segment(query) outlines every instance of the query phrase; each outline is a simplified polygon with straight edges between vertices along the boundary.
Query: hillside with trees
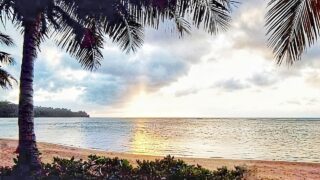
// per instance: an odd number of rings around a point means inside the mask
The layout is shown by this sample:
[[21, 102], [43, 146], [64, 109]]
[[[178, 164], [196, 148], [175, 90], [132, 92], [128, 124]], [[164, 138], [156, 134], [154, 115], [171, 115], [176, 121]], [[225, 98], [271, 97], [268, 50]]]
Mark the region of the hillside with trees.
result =
[[[88, 115], [85, 111], [82, 111], [74, 112], [69, 109], [62, 108], [42, 107], [35, 107], [34, 112], [34, 116], [37, 117], [89, 117], [89, 113]], [[18, 105], [7, 101], [0, 101], [0, 117], [18, 117]]]

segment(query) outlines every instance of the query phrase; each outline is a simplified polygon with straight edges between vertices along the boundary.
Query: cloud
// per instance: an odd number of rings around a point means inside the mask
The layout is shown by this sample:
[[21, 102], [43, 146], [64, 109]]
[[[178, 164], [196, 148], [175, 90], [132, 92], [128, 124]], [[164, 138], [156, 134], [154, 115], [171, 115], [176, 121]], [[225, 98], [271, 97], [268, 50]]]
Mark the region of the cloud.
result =
[[306, 100], [306, 104], [309, 105], [318, 105], [319, 103], [319, 102], [318, 98], [307, 98]]
[[319, 100], [316, 98], [303, 98], [299, 99], [289, 100], [282, 104], [283, 106], [283, 104], [287, 104], [297, 106], [317, 106], [319, 104]]
[[217, 83], [212, 87], [215, 88], [219, 88], [223, 90], [231, 92], [232, 91], [242, 90], [250, 87], [246, 84], [237, 79], [231, 78], [233, 79], [224, 80], [226, 81], [221, 81]]
[[[147, 42], [136, 54], [126, 54], [122, 52], [110, 42], [107, 42], [106, 47], [103, 51], [104, 59], [101, 66], [97, 71], [91, 72], [82, 70], [78, 62], [67, 54], [59, 50], [51, 43], [46, 43], [35, 64], [35, 76], [34, 89], [40, 97], [35, 99], [36, 103], [45, 99], [49, 101], [53, 104], [60, 100], [54, 96], [60, 96], [62, 92], [69, 88], [81, 89], [81, 94], [78, 98], [78, 103], [85, 103], [110, 106], [125, 104], [133, 95], [142, 90], [148, 93], [157, 91], [162, 88], [167, 86], [176, 81], [181, 77], [187, 74], [191, 66], [200, 61], [203, 55], [210, 51], [209, 43], [205, 41], [194, 40], [200, 43], [188, 44], [184, 42], [194, 38], [192, 36], [181, 39], [170, 39], [176, 41], [178, 45], [164, 45], [161, 38], [155, 37], [152, 33], [150, 37], [158, 40], [151, 44]], [[185, 51], [186, 47], [191, 48], [191, 51]]]
[[308, 74], [305, 81], [306, 81], [306, 83], [310, 85], [310, 86], [318, 89], [319, 87], [320, 89], [320, 78], [319, 71], [315, 70], [315, 71], [308, 73]]
[[151, 56], [149, 53], [141, 52], [131, 57], [121, 56], [125, 59], [112, 58], [117, 56], [119, 52], [112, 54], [112, 52], [106, 52], [105, 59], [106, 61], [102, 63], [101, 68], [95, 73], [98, 75], [98, 79], [88, 83], [91, 86], [86, 86], [86, 90], [84, 95], [84, 99], [101, 104], [110, 105], [114, 103], [118, 104], [124, 102], [138, 91], [142, 90], [148, 92], [154, 92], [170, 84], [187, 73], [190, 65], [182, 60], [182, 59], [170, 54], [168, 51], [159, 49], [157, 53], [158, 48], [154, 49]]
[[83, 92], [83, 88], [79, 88], [71, 87], [69, 88], [61, 89], [61, 90], [54, 93], [46, 90], [44, 89], [39, 89], [35, 91], [34, 100], [39, 102], [58, 101], [76, 101]]
[[85, 102], [90, 103], [88, 104], [105, 105], [109, 105], [122, 103], [123, 100], [128, 96], [129, 92], [129, 91], [126, 85], [122, 82], [115, 79], [112, 79], [105, 76], [102, 76], [97, 78], [93, 78], [88, 82], [86, 82], [86, 86], [84, 83], [85, 89], [81, 99]]
[[296, 105], [300, 106], [301, 104], [301, 102], [300, 101], [290, 100], [288, 101], [286, 101], [286, 103], [292, 105]]
[[271, 52], [271, 50], [267, 48], [267, 41], [264, 15], [265, 15], [267, 6], [265, 1], [253, 0], [255, 1], [247, 1], [242, 3], [234, 14], [231, 29], [232, 30], [226, 33], [232, 38], [233, 48], [238, 49], [244, 49], [252, 51], [259, 52], [269, 59], [273, 59]]
[[201, 89], [190, 88], [192, 89], [187, 89], [175, 92], [175, 96], [178, 97], [186, 96], [198, 93], [200, 90]]
[[272, 76], [271, 72], [263, 72], [261, 73], [256, 73], [251, 76], [253, 77], [248, 78], [247, 82], [248, 81], [251, 85], [252, 84], [256, 86], [260, 86], [264, 87], [273, 85], [277, 83], [278, 81], [278, 79]]

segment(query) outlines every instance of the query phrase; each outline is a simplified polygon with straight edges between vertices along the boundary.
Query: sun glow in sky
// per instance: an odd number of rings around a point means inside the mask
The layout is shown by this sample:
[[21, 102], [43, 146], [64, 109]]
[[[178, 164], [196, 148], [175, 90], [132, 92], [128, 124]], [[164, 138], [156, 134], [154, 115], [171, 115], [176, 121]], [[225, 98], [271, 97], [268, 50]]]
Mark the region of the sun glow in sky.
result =
[[150, 98], [148, 98], [146, 92], [142, 89], [136, 94], [134, 96], [129, 102], [127, 106], [127, 107], [126, 111], [133, 116], [139, 116], [143, 117], [147, 115], [145, 114], [150, 111], [150, 106], [152, 102]]
[[[222, 32], [215, 37], [198, 30], [194, 30], [191, 36], [181, 38], [162, 29], [158, 31], [148, 28], [145, 33], [145, 42], [142, 48], [136, 53], [126, 54], [108, 40], [103, 51], [104, 59], [101, 66], [97, 71], [89, 72], [82, 69], [78, 62], [58, 48], [50, 41], [42, 44], [39, 56], [36, 62], [34, 87], [35, 91], [35, 105], [70, 108], [74, 110], [84, 110], [93, 116], [140, 117], [280, 117], [315, 117], [320, 116], [320, 63], [319, 59], [320, 55], [319, 46], [312, 48], [303, 56], [303, 60], [290, 67], [285, 65], [277, 67], [270, 50], [266, 45], [264, 18], [266, 5], [264, 0], [249, 0], [244, 2], [234, 11], [232, 24], [227, 32]], [[15, 77], [19, 77], [21, 53], [21, 35], [10, 26], [5, 32], [14, 37], [17, 47], [3, 49], [13, 54], [17, 62], [16, 66], [6, 67]], [[18, 97], [18, 89], [16, 85], [13, 90], [0, 90], [0, 100], [7, 100], [17, 103]]]

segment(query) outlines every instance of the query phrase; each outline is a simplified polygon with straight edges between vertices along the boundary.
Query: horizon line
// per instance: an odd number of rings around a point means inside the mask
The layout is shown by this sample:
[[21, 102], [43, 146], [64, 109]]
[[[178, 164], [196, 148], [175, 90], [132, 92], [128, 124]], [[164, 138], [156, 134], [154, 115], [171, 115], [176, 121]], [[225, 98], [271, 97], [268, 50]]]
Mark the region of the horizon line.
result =
[[234, 118], [241, 119], [258, 119], [256, 118], [263, 119], [320, 119], [320, 115], [319, 117], [283, 117], [222, 117], [224, 116], [218, 117], [189, 117], [179, 116], [181, 117], [173, 116], [157, 116], [153, 117], [149, 116], [143, 117], [142, 115], [141, 117], [137, 116], [136, 117], [132, 116], [133, 117], [127, 116], [91, 116], [88, 118], [126, 118], [130, 119], [139, 118], [150, 118], [148, 119], [157, 118], [164, 118], [162, 119], [170, 118], [183, 119], [181, 118], [192, 119], [236, 119]]

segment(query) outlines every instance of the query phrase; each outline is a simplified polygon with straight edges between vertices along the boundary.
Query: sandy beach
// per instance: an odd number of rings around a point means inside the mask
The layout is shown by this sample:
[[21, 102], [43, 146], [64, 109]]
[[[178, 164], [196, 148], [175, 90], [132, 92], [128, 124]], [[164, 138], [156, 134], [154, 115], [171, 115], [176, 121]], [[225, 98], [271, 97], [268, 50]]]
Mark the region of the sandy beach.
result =
[[[276, 179], [299, 180], [305, 179], [309, 180], [314, 179], [320, 179], [320, 163], [287, 162], [275, 161], [247, 160], [239, 160], [217, 159], [192, 158], [178, 157], [190, 164], [198, 164], [212, 170], [222, 166], [226, 166], [232, 168], [237, 165], [245, 165], [249, 170], [246, 176], [246, 179], [259, 179], [263, 180]], [[68, 158], [72, 157], [86, 159], [87, 156], [91, 154], [95, 154], [100, 156], [115, 157], [123, 158], [128, 160], [135, 165], [136, 159], [153, 160], [163, 158], [158, 156], [153, 156], [130, 154], [92, 150], [70, 147], [41, 142], [37, 144], [42, 155], [42, 162], [50, 162], [55, 157], [59, 157]], [[13, 164], [12, 160], [16, 155], [14, 152], [17, 146], [17, 140], [0, 139], [0, 166], [9, 166]]]

